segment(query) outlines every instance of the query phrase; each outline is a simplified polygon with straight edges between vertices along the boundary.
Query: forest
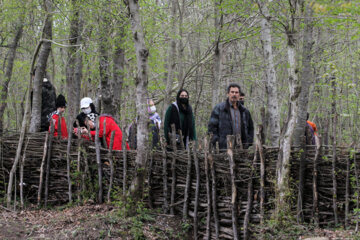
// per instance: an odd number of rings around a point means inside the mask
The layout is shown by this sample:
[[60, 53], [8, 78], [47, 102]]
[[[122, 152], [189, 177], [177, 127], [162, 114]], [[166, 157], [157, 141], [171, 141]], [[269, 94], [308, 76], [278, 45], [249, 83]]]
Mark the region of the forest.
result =
[[[67, 101], [65, 116], [69, 130], [80, 110], [80, 100], [84, 97], [92, 98], [99, 113], [112, 115], [125, 134], [138, 115], [137, 135], [138, 146], [136, 159], [139, 175], [143, 174], [147, 160], [147, 99], [153, 99], [159, 114], [163, 120], [167, 108], [174, 100], [179, 89], [187, 89], [195, 120], [196, 134], [200, 142], [208, 134], [208, 124], [212, 109], [227, 98], [227, 86], [231, 83], [238, 83], [245, 96], [245, 107], [250, 111], [256, 131], [263, 128], [263, 145], [280, 148], [277, 163], [277, 208], [286, 202], [287, 181], [289, 177], [290, 147], [301, 145], [308, 113], [310, 121], [316, 123], [321, 145], [343, 147], [355, 152], [360, 148], [359, 140], [360, 88], [360, 5], [359, 1], [337, 0], [212, 0], [126, 0], [122, 1], [106, 0], [37, 0], [0, 0], [0, 135], [7, 136], [17, 132], [35, 133], [40, 131], [41, 105], [48, 100], [42, 98], [42, 82], [45, 77], [55, 86], [57, 95], [63, 94]], [[138, 185], [134, 183], [132, 190], [136, 191]]]

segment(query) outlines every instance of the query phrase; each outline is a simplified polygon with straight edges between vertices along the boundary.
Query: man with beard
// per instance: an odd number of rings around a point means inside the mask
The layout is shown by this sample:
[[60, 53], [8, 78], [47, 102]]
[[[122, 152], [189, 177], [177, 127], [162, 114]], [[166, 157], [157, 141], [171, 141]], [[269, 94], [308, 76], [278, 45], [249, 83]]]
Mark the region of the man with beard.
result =
[[[227, 149], [227, 143], [226, 139], [228, 135], [240, 136], [242, 147], [246, 149], [252, 145], [253, 141], [254, 131], [253, 122], [250, 113], [240, 102], [240, 97], [241, 89], [238, 84], [232, 83], [227, 88], [227, 98], [225, 102], [220, 103], [214, 107], [208, 125], [208, 132], [213, 134], [212, 143], [214, 145], [219, 141], [219, 149]], [[239, 146], [239, 142], [236, 141], [235, 144]]]
[[[184, 89], [180, 89], [177, 94], [176, 101], [171, 104], [168, 108], [165, 115], [164, 126], [164, 135], [169, 146], [170, 144], [170, 139], [169, 134], [172, 131], [171, 126], [173, 124], [175, 125], [177, 145], [177, 149], [181, 147], [180, 141], [183, 141], [186, 149], [190, 140], [196, 140], [195, 119], [193, 114], [191, 105], [189, 103], [189, 96], [188, 91]], [[182, 134], [183, 139], [180, 139], [180, 135], [179, 133], [180, 129]]]

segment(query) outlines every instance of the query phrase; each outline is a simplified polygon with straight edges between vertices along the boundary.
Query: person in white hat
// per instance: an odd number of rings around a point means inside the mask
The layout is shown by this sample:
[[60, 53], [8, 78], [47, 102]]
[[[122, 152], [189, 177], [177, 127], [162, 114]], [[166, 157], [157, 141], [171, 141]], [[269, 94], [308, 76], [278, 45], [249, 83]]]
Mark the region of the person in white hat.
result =
[[99, 116], [99, 113], [96, 112], [95, 105], [93, 103], [92, 99], [88, 97], [85, 97], [81, 99], [80, 103], [80, 107], [82, 112], [87, 115], [87, 116], [90, 120], [95, 121], [96, 117]]

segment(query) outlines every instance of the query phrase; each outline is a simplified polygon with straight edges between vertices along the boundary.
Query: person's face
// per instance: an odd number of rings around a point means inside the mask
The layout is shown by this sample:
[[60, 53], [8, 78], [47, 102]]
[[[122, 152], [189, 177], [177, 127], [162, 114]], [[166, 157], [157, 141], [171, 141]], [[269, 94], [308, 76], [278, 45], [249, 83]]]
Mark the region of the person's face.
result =
[[153, 101], [154, 100], [149, 100], [149, 107], [154, 106], [155, 105]]
[[66, 108], [67, 107], [59, 107], [58, 110], [59, 113], [64, 113]]
[[230, 101], [234, 103], [235, 102], [239, 101], [240, 99], [240, 93], [238, 88], [236, 87], [230, 87], [229, 91], [227, 95]]
[[188, 96], [187, 92], [184, 91], [180, 93], [179, 97], [182, 98], [188, 98]]

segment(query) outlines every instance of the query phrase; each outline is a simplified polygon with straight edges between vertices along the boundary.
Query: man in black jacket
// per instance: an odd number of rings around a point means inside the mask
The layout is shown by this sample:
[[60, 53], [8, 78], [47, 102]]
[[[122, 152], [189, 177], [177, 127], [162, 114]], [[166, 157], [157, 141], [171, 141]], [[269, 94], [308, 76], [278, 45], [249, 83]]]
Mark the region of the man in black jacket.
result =
[[227, 149], [227, 143], [226, 141], [227, 135], [233, 135], [235, 136], [240, 135], [242, 144], [245, 149], [252, 145], [253, 141], [254, 133], [254, 128], [253, 123], [250, 112], [240, 103], [240, 97], [241, 89], [238, 84], [232, 83], [227, 88], [227, 95], [228, 97], [225, 102], [220, 103], [214, 107], [208, 125], [208, 132], [213, 133], [212, 144], [216, 145], [216, 142], [219, 142], [219, 149]]

